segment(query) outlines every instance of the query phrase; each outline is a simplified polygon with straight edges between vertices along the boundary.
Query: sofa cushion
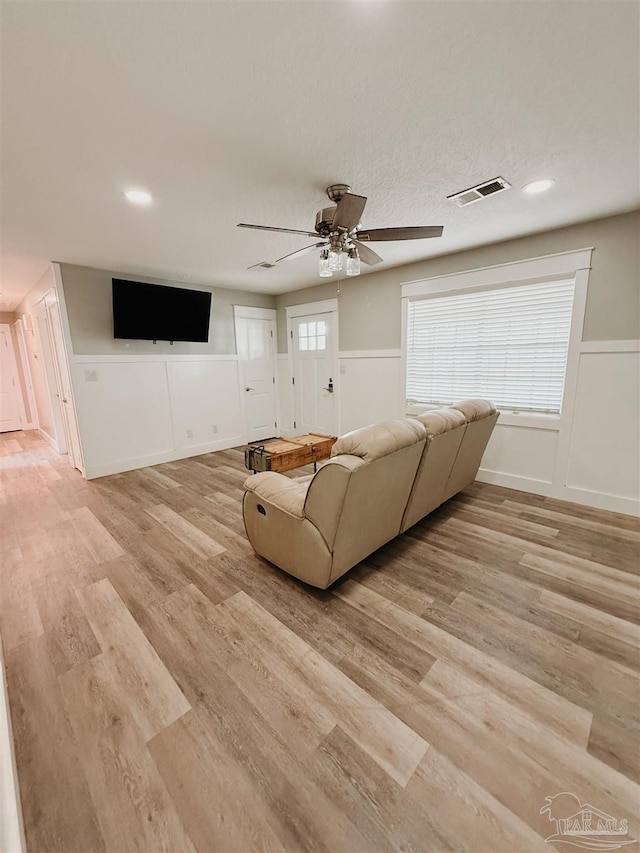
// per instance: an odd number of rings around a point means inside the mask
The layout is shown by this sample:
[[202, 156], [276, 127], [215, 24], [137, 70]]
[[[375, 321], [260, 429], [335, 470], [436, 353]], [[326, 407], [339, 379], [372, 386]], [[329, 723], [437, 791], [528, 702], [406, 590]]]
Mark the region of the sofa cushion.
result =
[[470, 423], [492, 415], [496, 413], [496, 408], [491, 401], [480, 399], [469, 399], [454, 403], [451, 408], [460, 411], [465, 416], [466, 420]]
[[345, 454], [360, 457], [366, 462], [370, 462], [424, 440], [426, 436], [426, 427], [419, 421], [411, 419], [384, 422], [365, 427], [346, 434], [338, 439], [332, 447], [331, 457]]
[[466, 423], [466, 418], [462, 411], [452, 408], [441, 408], [424, 412], [420, 415], [412, 415], [411, 417], [417, 419], [425, 426], [428, 436], [432, 437], [456, 428]]

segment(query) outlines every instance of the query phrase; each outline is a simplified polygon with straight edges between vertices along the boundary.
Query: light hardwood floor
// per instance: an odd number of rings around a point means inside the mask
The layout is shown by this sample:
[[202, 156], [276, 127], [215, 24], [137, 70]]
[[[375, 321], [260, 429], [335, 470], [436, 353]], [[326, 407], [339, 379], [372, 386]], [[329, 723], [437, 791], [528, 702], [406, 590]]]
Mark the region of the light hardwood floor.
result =
[[640, 838], [638, 786], [638, 566], [640, 531], [636, 520], [478, 483], [363, 562], [326, 593], [306, 587], [255, 556], [244, 535], [240, 506], [246, 472], [238, 449], [85, 482], [31, 432], [0, 436], [2, 561], [0, 618], [27, 843], [30, 851], [446, 851], [547, 851], [556, 826], [540, 808], [561, 791], [629, 823], [627, 840]]

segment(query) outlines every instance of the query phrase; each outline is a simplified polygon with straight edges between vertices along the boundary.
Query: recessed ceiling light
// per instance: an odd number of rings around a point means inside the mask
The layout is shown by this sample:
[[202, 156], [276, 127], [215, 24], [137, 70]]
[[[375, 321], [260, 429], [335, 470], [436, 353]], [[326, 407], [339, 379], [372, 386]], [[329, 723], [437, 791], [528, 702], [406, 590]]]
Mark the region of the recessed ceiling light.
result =
[[129, 201], [135, 204], [144, 205], [150, 204], [152, 200], [151, 194], [143, 190], [127, 190], [124, 194]]
[[551, 179], [540, 179], [527, 184], [523, 187], [523, 191], [529, 194], [535, 194], [543, 192], [551, 188], [555, 183], [555, 181]]

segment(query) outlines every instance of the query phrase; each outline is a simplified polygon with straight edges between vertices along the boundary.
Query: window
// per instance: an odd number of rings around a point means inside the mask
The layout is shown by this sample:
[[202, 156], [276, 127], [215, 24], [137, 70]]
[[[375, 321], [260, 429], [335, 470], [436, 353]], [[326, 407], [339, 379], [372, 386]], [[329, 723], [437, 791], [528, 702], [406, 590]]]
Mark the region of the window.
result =
[[300, 351], [319, 350], [326, 350], [326, 326], [325, 321], [315, 321], [313, 322], [300, 323], [298, 327], [298, 343]]
[[574, 279], [442, 294], [442, 291], [429, 297], [408, 300], [406, 397], [408, 404], [439, 405], [470, 397], [485, 397], [504, 410], [559, 414], [562, 404], [574, 295]]

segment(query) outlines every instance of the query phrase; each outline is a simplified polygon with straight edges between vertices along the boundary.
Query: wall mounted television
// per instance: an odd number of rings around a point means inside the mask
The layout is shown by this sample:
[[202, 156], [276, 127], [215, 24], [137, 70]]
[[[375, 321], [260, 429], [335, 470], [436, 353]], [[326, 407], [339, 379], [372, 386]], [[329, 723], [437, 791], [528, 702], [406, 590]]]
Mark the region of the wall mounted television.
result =
[[113, 278], [112, 286], [114, 338], [141, 340], [203, 342], [208, 342], [211, 305], [211, 293], [202, 291], [117, 279]]

